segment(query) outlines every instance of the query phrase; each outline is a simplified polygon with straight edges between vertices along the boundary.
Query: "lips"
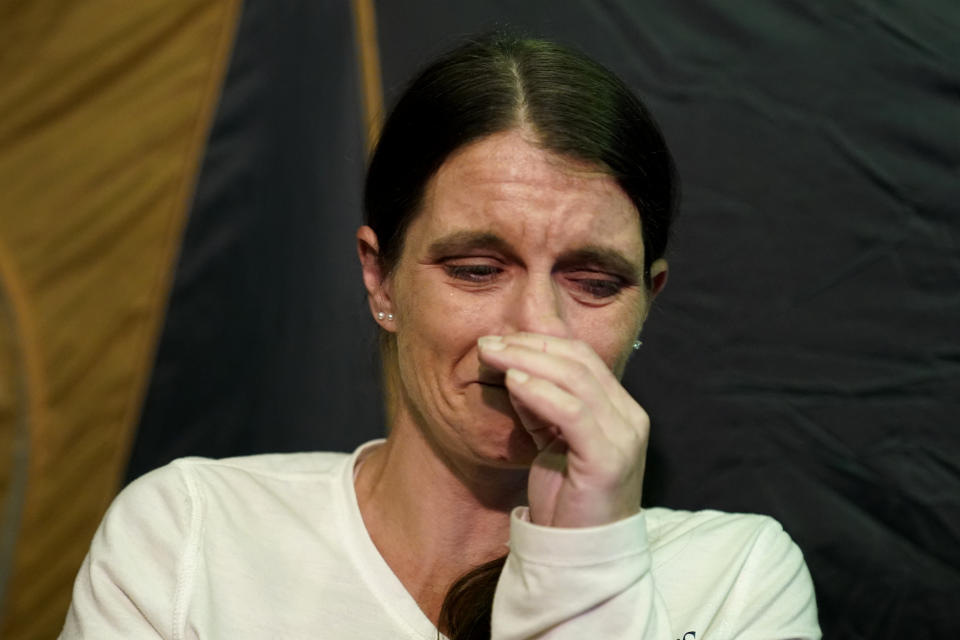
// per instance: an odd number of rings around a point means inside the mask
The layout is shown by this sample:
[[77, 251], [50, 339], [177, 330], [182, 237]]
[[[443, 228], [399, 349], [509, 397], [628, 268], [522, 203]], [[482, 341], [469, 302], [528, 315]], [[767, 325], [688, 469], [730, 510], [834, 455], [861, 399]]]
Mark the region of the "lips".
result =
[[477, 382], [481, 385], [489, 387], [505, 388], [505, 376], [504, 372], [487, 367], [481, 366], [479, 373]]
[[477, 366], [475, 382], [484, 387], [496, 388], [505, 389], [505, 372], [490, 366], [482, 362], [478, 362]]

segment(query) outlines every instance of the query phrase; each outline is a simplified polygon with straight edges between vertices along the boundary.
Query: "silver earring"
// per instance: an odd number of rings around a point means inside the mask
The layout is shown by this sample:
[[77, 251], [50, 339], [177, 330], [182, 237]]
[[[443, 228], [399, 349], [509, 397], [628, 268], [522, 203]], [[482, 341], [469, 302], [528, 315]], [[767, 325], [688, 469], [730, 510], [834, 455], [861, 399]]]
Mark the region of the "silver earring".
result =
[[385, 313], [381, 311], [377, 313], [377, 319], [381, 321], [383, 321], [385, 317]]
[[632, 347], [634, 351], [639, 350], [643, 343], [643, 341], [638, 339], [633, 342]]
[[388, 313], [387, 315], [387, 319], [388, 321], [392, 321], [394, 320], [394, 316], [392, 313]]

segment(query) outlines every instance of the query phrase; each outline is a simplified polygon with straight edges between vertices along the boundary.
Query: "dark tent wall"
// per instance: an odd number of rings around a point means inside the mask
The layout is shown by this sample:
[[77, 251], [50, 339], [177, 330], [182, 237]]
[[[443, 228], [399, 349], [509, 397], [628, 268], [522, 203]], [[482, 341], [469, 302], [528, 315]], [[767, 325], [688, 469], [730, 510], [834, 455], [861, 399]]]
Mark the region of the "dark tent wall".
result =
[[678, 159], [684, 198], [671, 259], [671, 278], [644, 331], [645, 343], [625, 379], [655, 420], [645, 501], [677, 508], [758, 511], [776, 516], [804, 550], [816, 585], [825, 638], [939, 637], [960, 631], [960, 273], [960, 38], [960, 5], [950, 2], [900, 3], [541, 2], [444, 4], [380, 3], [380, 42], [388, 97], [421, 62], [466, 34], [505, 23], [575, 44], [619, 72], [650, 105]]
[[383, 432], [376, 339], [366, 306], [353, 235], [361, 222], [360, 197], [366, 156], [360, 82], [350, 4], [342, 2], [286, 3], [247, 1], [238, 27], [237, 40], [200, 176], [154, 369], [128, 471], [128, 479], [188, 451], [207, 456], [314, 448], [344, 449]]
[[[960, 7], [951, 0], [917, 3], [689, 2], [354, 2], [281, 3], [251, 0], [234, 3], [142, 3], [122, 11], [105, 1], [56, 17], [55, 1], [0, 12], [0, 41], [17, 43], [1, 60], [0, 133], [0, 441], [0, 637], [51, 638], [62, 620], [70, 583], [106, 502], [126, 480], [181, 455], [221, 456], [307, 449], [347, 450], [384, 432], [375, 333], [366, 308], [354, 248], [370, 109], [376, 112], [375, 68], [359, 54], [378, 51], [388, 103], [420, 64], [472, 33], [506, 25], [577, 46], [619, 72], [652, 108], [677, 158], [684, 191], [667, 288], [658, 300], [624, 381], [654, 419], [645, 503], [687, 509], [711, 508], [768, 513], [778, 518], [804, 551], [815, 582], [825, 638], [950, 637], [960, 630], [960, 53]], [[116, 171], [119, 156], [129, 184], [155, 185], [150, 209], [133, 187], [101, 196], [85, 172]], [[179, 123], [191, 117], [202, 124], [194, 149]], [[355, 25], [364, 8], [375, 9], [377, 34]], [[177, 232], [166, 250], [156, 226], [165, 220]], [[166, 85], [176, 99], [159, 100], [143, 87]], [[172, 158], [165, 173], [148, 160], [167, 151]], [[87, 91], [57, 94], [72, 79]], [[183, 179], [196, 186], [178, 200]], [[176, 60], [185, 51], [198, 67]]]

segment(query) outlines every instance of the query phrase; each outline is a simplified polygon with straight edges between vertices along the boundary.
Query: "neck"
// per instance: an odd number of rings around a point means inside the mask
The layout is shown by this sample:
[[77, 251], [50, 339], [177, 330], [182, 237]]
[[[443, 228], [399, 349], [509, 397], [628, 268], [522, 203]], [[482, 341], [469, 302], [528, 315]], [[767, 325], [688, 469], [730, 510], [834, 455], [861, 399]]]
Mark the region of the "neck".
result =
[[527, 469], [519, 468], [507, 469], [470, 463], [441, 455], [414, 423], [399, 416], [385, 444], [371, 452], [363, 461], [356, 483], [357, 498], [364, 523], [373, 541], [388, 564], [430, 619], [435, 623], [446, 591], [457, 578], [476, 566], [505, 554], [509, 531], [510, 509], [525, 502]]

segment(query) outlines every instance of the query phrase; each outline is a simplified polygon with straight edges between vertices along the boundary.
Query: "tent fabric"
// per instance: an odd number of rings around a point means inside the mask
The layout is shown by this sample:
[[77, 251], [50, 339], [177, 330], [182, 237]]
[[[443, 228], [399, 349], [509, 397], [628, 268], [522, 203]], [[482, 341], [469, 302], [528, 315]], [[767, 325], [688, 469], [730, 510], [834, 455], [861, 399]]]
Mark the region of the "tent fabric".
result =
[[128, 468], [128, 480], [186, 451], [213, 457], [268, 451], [351, 448], [358, 438], [381, 434], [383, 423], [373, 325], [367, 312], [353, 235], [361, 223], [360, 196], [366, 154], [359, 79], [351, 7], [341, 2], [296, 4], [281, 10], [270, 0], [247, 0], [185, 234], [153, 375]]
[[239, 5], [235, 2], [90, 2], [69, 4], [42, 1], [5, 6], [0, 19], [0, 254], [0, 399], [3, 515], [0, 552], [1, 638], [50, 638], [62, 624], [72, 582], [96, 526], [122, 478], [146, 385], [196, 174], [219, 93]]
[[346, 450], [384, 432], [376, 341], [354, 253], [367, 134], [377, 117], [376, 48], [388, 105], [418, 66], [471, 34], [507, 25], [579, 47], [619, 73], [650, 106], [677, 158], [684, 196], [670, 252], [671, 276], [644, 329], [644, 344], [629, 366], [624, 382], [654, 420], [644, 499], [647, 504], [767, 513], [779, 519], [804, 551], [815, 582], [825, 638], [949, 637], [960, 631], [960, 301], [960, 7], [950, 0], [915, 3], [810, 3], [624, 2], [313, 2], [84, 3], [67, 11], [46, 0], [0, 10], [0, 93], [0, 511], [0, 637], [43, 638], [61, 622], [71, 582], [98, 518], [120, 483], [182, 455], [228, 456], [265, 451]]

